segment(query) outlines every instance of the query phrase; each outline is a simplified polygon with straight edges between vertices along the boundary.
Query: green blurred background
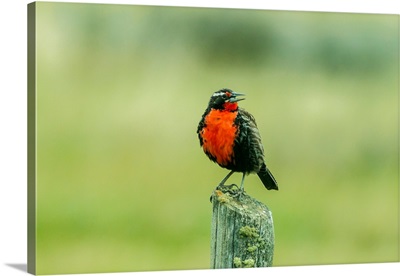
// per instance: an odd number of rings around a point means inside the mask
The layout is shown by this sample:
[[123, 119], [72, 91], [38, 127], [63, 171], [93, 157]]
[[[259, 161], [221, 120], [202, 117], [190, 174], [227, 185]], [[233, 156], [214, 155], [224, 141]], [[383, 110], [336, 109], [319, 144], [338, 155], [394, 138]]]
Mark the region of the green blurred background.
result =
[[[399, 25], [397, 15], [378, 15], [142, 6], [37, 2], [37, 270], [38, 274], [191, 269], [209, 268], [211, 211], [210, 193], [227, 172], [208, 160], [200, 148], [196, 132], [197, 125], [212, 93], [225, 86], [248, 95], [241, 105], [255, 116], [262, 136], [268, 165], [279, 182], [279, 192], [265, 190], [257, 176], [248, 176], [245, 191], [267, 205], [273, 212], [275, 227], [275, 245], [274, 266], [378, 262], [399, 261], [398, 108]], [[229, 181], [238, 183], [242, 176], [236, 173]]]

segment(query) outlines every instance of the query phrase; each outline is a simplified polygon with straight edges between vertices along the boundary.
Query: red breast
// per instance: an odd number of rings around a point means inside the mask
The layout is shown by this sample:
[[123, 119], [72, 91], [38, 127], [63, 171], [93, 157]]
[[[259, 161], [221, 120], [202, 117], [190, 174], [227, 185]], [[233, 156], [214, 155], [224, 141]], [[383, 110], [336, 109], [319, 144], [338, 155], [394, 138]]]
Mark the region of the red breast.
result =
[[237, 134], [237, 128], [234, 123], [237, 115], [237, 111], [230, 111], [233, 110], [237, 110], [237, 103], [230, 103], [222, 110], [212, 109], [205, 118], [205, 126], [200, 133], [203, 139], [203, 145], [202, 145], [204, 152], [213, 156], [218, 164], [222, 166], [225, 166], [234, 161], [234, 151], [233, 151], [235, 139]]

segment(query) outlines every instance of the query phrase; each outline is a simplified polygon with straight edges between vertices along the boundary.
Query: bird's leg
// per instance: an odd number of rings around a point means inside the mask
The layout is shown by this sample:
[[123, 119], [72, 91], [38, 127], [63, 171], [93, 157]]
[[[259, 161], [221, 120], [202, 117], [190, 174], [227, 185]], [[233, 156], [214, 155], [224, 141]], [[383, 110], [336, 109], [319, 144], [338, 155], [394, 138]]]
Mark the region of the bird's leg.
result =
[[[239, 187], [235, 184], [228, 185], [224, 185], [224, 184], [228, 179], [234, 172], [233, 169], [221, 182], [217, 187], [216, 189], [220, 190], [224, 192], [229, 192], [231, 194], [236, 194], [239, 189]], [[231, 189], [234, 187], [236, 187], [236, 190]]]
[[[235, 184], [227, 185], [223, 185], [229, 177], [233, 172], [232, 170], [221, 182], [220, 185], [217, 186], [216, 191], [217, 189], [224, 192], [228, 192], [231, 196], [235, 198], [239, 198], [239, 201], [244, 192], [244, 185], [245, 173], [243, 173], [242, 179], [241, 183], [240, 188]], [[236, 189], [232, 189], [232, 187], [236, 187]], [[211, 202], [211, 197], [210, 200]]]
[[[245, 173], [243, 173], [240, 187], [237, 191], [234, 192], [236, 193], [231, 193], [233, 197], [237, 198], [235, 197], [238, 197], [240, 200], [240, 198], [244, 192], [244, 185]], [[235, 184], [231, 184], [234, 185], [237, 187]]]
[[[232, 187], [237, 186], [236, 184], [233, 184], [226, 186], [224, 184], [234, 172], [233, 170], [229, 172], [222, 180], [214, 190], [213, 193], [214, 194], [216, 190], [219, 190], [223, 192], [227, 192], [226, 191], [231, 193], [230, 191]], [[210, 197], [210, 203], [212, 200], [212, 194]]]
[[222, 180], [217, 187], [218, 188], [223, 187], [224, 185], [224, 184], [234, 172], [233, 170], [229, 172]]
[[242, 179], [241, 183], [240, 190], [244, 191], [244, 184], [245, 174], [243, 171]]

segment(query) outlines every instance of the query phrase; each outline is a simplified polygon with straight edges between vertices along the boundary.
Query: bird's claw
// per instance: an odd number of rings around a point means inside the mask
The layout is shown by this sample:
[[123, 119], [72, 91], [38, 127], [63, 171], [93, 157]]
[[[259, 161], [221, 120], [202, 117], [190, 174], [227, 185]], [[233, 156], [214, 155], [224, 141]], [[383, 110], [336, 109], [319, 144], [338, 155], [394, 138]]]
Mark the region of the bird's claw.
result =
[[229, 193], [230, 196], [234, 198], [240, 198], [240, 196], [244, 194], [244, 189], [240, 188], [235, 184], [225, 185], [221, 184], [217, 186], [210, 197], [210, 202], [212, 202], [212, 197], [215, 192], [216, 191], [218, 190], [224, 193]]

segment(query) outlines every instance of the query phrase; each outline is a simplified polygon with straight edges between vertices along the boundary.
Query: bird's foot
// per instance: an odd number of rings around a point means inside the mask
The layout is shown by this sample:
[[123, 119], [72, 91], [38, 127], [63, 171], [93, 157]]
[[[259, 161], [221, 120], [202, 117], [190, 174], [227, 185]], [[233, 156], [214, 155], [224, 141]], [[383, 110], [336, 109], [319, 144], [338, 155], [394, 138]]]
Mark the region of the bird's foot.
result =
[[220, 184], [214, 190], [211, 196], [210, 197], [210, 202], [212, 202], [212, 198], [213, 194], [217, 191], [219, 191], [223, 193], [228, 193], [231, 197], [235, 198], [240, 197], [244, 193], [244, 189], [240, 188], [235, 184], [226, 185]]

